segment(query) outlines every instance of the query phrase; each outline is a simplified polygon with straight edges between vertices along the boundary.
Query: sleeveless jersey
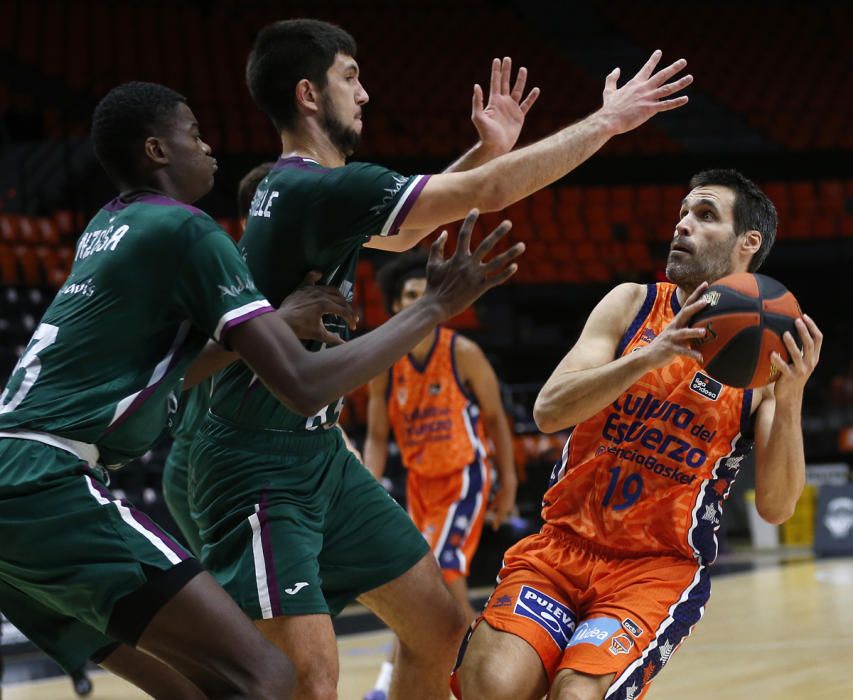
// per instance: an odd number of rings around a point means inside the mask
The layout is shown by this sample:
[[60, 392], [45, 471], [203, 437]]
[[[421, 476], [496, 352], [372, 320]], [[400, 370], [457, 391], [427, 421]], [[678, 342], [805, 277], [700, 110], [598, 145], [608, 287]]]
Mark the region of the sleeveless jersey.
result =
[[[648, 372], [609, 406], [575, 427], [553, 472], [551, 485], [544, 497], [542, 514], [545, 521], [599, 545], [626, 554], [674, 554], [697, 558], [704, 563], [713, 562], [717, 553], [716, 531], [719, 527], [722, 505], [737, 475], [741, 462], [752, 447], [750, 410], [753, 392], [725, 386], [707, 376], [693, 359], [679, 356], [665, 367]], [[647, 345], [668, 325], [680, 308], [673, 284], [648, 285], [645, 303], [620, 342], [617, 358]]]
[[396, 362], [390, 370], [387, 394], [387, 409], [389, 422], [401, 451], [404, 466], [422, 476], [433, 477], [461, 471], [473, 462], [486, 456], [484, 435], [475, 398], [461, 383], [454, 361], [454, 350], [457, 334], [447, 328], [438, 328], [435, 339], [422, 367], [410, 354]]
[[103, 465], [118, 465], [144, 453], [162, 433], [176, 407], [176, 395], [185, 370], [211, 336], [218, 342], [230, 327], [274, 309], [256, 289], [239, 251], [225, 232], [204, 212], [150, 191], [111, 201], [92, 219], [79, 240], [70, 276], [46, 311], [0, 397], [0, 430], [32, 430], [97, 445]]
[[[308, 272], [319, 269], [323, 274], [320, 284], [336, 286], [347, 300], [352, 300], [356, 266], [361, 246], [373, 235], [395, 235], [429, 177], [424, 176], [405, 177], [376, 165], [357, 163], [330, 169], [302, 157], [281, 158], [269, 174], [258, 186], [250, 209], [247, 227], [240, 243], [259, 290], [276, 305], [297, 288]], [[334, 425], [343, 405], [343, 398], [308, 419], [284, 407], [258, 380], [245, 364], [236, 363], [218, 375], [211, 403], [212, 413], [238, 426], [253, 430], [263, 429], [295, 431], [313, 430]], [[325, 326], [345, 338], [349, 337], [348, 328], [341, 318], [329, 316]], [[323, 349], [322, 343], [307, 341], [304, 346], [311, 351]]]

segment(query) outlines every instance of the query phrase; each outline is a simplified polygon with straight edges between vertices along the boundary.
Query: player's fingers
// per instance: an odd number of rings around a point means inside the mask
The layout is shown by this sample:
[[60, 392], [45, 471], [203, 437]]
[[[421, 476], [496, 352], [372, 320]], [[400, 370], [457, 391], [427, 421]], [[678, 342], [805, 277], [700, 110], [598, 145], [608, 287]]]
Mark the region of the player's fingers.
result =
[[492, 276], [487, 279], [487, 284], [486, 289], [491, 289], [504, 283], [517, 272], [519, 266], [515, 263], [511, 263], [507, 268], [497, 275]]
[[504, 95], [510, 95], [510, 81], [512, 66], [512, 61], [510, 57], [504, 57], [502, 62], [501, 69], [500, 93]]
[[795, 320], [795, 326], [799, 334], [802, 345], [803, 356], [810, 360], [814, 353], [814, 349], [815, 345], [814, 340], [810, 333], [804, 320], [801, 318]]
[[684, 303], [684, 308], [692, 304], [701, 298], [702, 298], [709, 285], [707, 281], [701, 282], [687, 298]]
[[348, 326], [352, 329], [356, 327], [358, 320], [358, 315], [355, 309], [338, 293], [338, 297], [330, 297], [327, 301], [327, 306], [329, 310], [323, 312], [336, 315], [345, 320]]
[[804, 314], [803, 318], [811, 335], [814, 340], [814, 356], [815, 363], [819, 358], [823, 339], [823, 335], [816, 324], [810, 316]]
[[473, 256], [476, 261], [481, 262], [497, 243], [502, 238], [508, 233], [512, 226], [511, 220], [504, 220], [487, 236], [483, 239], [474, 251]]
[[472, 117], [480, 114], [484, 108], [482, 87], [478, 84], [475, 84], [474, 87], [472, 101]]
[[771, 354], [771, 360], [779, 374], [786, 377], [791, 378], [793, 377], [793, 372], [792, 368], [780, 354], [774, 350]]
[[501, 76], [501, 60], [495, 57], [492, 62], [490, 81], [490, 98], [492, 94], [499, 94], [500, 90]]
[[444, 255], [445, 245], [448, 237], [448, 233], [445, 229], [436, 239], [431, 246], [428, 261], [428, 266], [439, 264], [444, 261]]
[[462, 254], [466, 255], [470, 254], [470, 243], [473, 229], [479, 215], [479, 212], [476, 208], [469, 211], [462, 224], [459, 231], [456, 250], [454, 254]]
[[798, 346], [792, 334], [787, 330], [782, 337], [783, 342], [789, 354], [791, 365], [797, 368], [798, 371], [803, 371], [805, 367], [803, 352]]
[[612, 92], [616, 90], [619, 77], [621, 73], [621, 69], [617, 67], [606, 77], [604, 93], [606, 94]]
[[688, 62], [683, 58], [676, 61], [657, 72], [650, 78], [649, 82], [652, 87], [658, 87], [669, 81], [673, 77], [684, 69]]
[[666, 97], [687, 87], [693, 82], [693, 76], [689, 74], [677, 80], [663, 85], [655, 90], [652, 94], [652, 99], [659, 99]]
[[539, 87], [534, 87], [523, 101], [519, 104], [522, 113], [526, 115], [535, 103], [539, 96], [541, 92]]
[[706, 328], [697, 328], [689, 327], [679, 329], [672, 332], [672, 339], [677, 342], [683, 343], [704, 338], [706, 335]]
[[689, 102], [688, 96], [682, 96], [675, 99], [657, 102], [656, 107], [657, 112], [661, 112], [668, 111], [679, 108], [685, 105]]
[[511, 96], [516, 103], [520, 102], [522, 96], [525, 88], [528, 74], [527, 68], [523, 66], [519, 68], [514, 85], [512, 89]]
[[519, 242], [506, 251], [496, 256], [484, 266], [484, 274], [490, 275], [505, 267], [508, 264], [522, 255], [526, 248], [524, 243]]
[[319, 333], [320, 336], [320, 340], [329, 346], [335, 346], [344, 344], [345, 340], [336, 334], [329, 331], [324, 326]]
[[651, 75], [660, 60], [663, 52], [659, 49], [654, 51], [646, 62], [637, 74], [636, 76], [646, 81]]
[[321, 271], [313, 270], [306, 274], [299, 286], [310, 286], [314, 285], [322, 278], [323, 274]]

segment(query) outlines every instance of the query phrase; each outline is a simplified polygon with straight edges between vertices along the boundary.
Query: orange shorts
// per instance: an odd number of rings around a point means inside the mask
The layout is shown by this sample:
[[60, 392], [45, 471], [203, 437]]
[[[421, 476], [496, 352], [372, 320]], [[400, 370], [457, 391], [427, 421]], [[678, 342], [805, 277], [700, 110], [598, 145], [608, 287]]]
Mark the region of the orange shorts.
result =
[[708, 568], [684, 557], [657, 555], [632, 558], [605, 553], [604, 549], [547, 524], [541, 532], [523, 539], [507, 551], [498, 584], [476, 624], [484, 620], [494, 629], [518, 635], [536, 649], [551, 683], [562, 668], [593, 675], [616, 674], [607, 695], [608, 700], [637, 700], [644, 695], [654, 675], [664, 666], [701, 617], [710, 592]]
[[407, 500], [410, 516], [429, 544], [448, 583], [458, 578], [469, 574], [470, 564], [480, 540], [491, 483], [488, 462], [478, 459], [462, 470], [439, 476], [427, 477], [409, 470], [407, 482]]

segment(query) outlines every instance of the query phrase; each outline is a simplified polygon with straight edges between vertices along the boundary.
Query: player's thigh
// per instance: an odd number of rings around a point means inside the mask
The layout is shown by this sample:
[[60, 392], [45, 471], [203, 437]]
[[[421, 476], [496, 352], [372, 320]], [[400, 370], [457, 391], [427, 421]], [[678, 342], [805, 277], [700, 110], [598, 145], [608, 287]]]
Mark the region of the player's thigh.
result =
[[157, 700], [204, 700], [205, 696], [195, 684], [172, 668], [154, 657], [126, 645], [121, 644], [102, 660], [98, 662], [100, 666], [138, 687]]
[[461, 693], [462, 700], [539, 700], [548, 692], [548, 677], [537, 652], [528, 642], [514, 634], [493, 628], [487, 622], [480, 620], [475, 626], [461, 654], [461, 662], [454, 674], [454, 688]]
[[293, 687], [294, 675], [290, 661], [261, 635], [253, 624], [209, 574], [203, 571], [191, 580], [161, 608], [148, 625], [139, 640], [138, 648], [164, 661], [195, 683], [204, 691], [213, 694], [211, 688], [241, 686], [248, 678], [258, 681], [272, 681], [282, 693]]
[[358, 600], [371, 610], [396, 633], [402, 643], [412, 649], [422, 649], [426, 651], [440, 646], [443, 653], [449, 647], [456, 648], [464, 635], [465, 623], [461, 609], [443, 582], [440, 571], [431, 553], [427, 552], [416, 565], [392, 581], [361, 595]]
[[339, 665], [336, 639], [330, 615], [307, 615], [282, 616], [269, 619], [255, 621], [255, 626], [271, 643], [290, 658], [296, 669], [299, 683], [302, 687], [307, 684], [336, 688], [339, 672]]

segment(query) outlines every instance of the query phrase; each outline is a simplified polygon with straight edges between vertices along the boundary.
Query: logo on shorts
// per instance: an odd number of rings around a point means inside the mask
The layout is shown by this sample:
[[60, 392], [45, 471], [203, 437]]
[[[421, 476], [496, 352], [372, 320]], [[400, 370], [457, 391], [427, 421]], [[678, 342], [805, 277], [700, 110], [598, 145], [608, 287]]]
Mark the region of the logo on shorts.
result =
[[623, 633], [616, 636], [611, 639], [609, 652], [613, 655], [627, 654], [634, 645], [633, 640], [628, 635]]
[[528, 618], [539, 624], [551, 637], [560, 650], [565, 650], [575, 628], [576, 622], [576, 616], [568, 607], [547, 595], [525, 584], [521, 589], [513, 611], [514, 614]]
[[590, 644], [596, 646], [600, 646], [615, 633], [621, 629], [621, 625], [619, 621], [611, 618], [600, 617], [602, 618], [591, 618], [578, 625], [576, 630], [569, 643], [569, 646], [574, 646], [580, 644]]
[[625, 618], [622, 622], [622, 627], [626, 630], [631, 634], [636, 637], [642, 636], [643, 632], [642, 628], [635, 622], [630, 618]]
[[697, 371], [690, 385], [691, 390], [700, 395], [716, 402], [722, 390], [722, 384], [703, 373]]
[[304, 588], [309, 586], [309, 582], [296, 582], [292, 588], [285, 588], [284, 591], [289, 595], [295, 595]]

